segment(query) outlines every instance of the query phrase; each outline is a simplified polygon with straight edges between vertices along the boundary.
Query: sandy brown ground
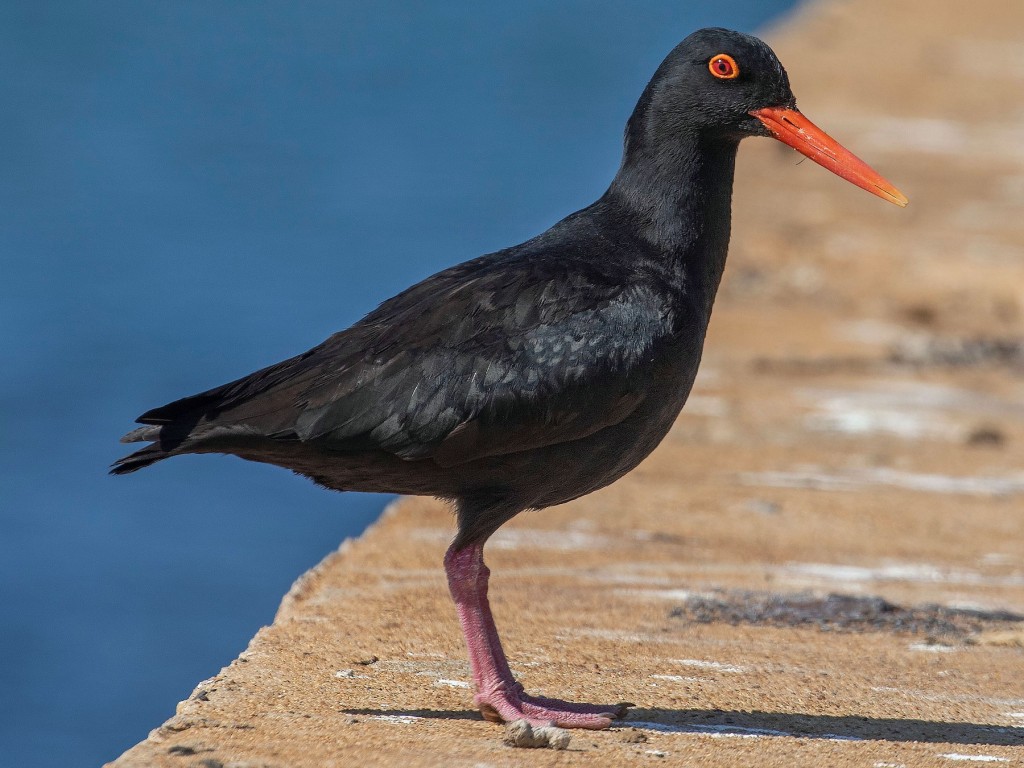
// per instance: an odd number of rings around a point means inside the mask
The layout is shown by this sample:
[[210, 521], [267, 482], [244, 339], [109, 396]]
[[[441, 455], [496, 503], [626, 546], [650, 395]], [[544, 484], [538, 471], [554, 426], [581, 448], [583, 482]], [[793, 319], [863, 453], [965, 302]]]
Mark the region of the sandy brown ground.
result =
[[605, 732], [574, 733], [567, 752], [503, 747], [501, 727], [482, 721], [472, 707], [464, 649], [439, 562], [454, 527], [446, 509], [428, 500], [407, 500], [304, 577], [286, 598], [274, 625], [261, 631], [238, 659], [179, 706], [179, 713], [113, 764], [119, 766], [613, 766], [639, 764], [722, 766], [919, 766], [1024, 762], [1024, 635], [1019, 624], [988, 625], [968, 636], [692, 621], [676, 612], [695, 594], [728, 598], [722, 589], [877, 595], [904, 606], [929, 604], [1024, 612], [1024, 2], [857, 1], [816, 3], [767, 36], [784, 59], [805, 112], [894, 180], [913, 201], [906, 211], [884, 204], [769, 141], [748, 141], [741, 152], [733, 249], [697, 389], [673, 433], [647, 462], [615, 486], [565, 507], [520, 516], [489, 544], [494, 608], [514, 667], [530, 690], [585, 700], [636, 703], [625, 723]]

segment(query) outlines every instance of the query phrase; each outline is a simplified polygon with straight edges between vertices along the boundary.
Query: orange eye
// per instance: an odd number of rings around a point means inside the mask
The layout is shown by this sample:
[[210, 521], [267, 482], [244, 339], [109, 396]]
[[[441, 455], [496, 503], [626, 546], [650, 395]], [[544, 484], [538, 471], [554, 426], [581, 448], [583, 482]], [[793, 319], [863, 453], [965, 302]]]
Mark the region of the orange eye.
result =
[[739, 68], [735, 60], [729, 55], [724, 53], [713, 56], [710, 60], [708, 66], [712, 75], [719, 79], [736, 79], [739, 75]]

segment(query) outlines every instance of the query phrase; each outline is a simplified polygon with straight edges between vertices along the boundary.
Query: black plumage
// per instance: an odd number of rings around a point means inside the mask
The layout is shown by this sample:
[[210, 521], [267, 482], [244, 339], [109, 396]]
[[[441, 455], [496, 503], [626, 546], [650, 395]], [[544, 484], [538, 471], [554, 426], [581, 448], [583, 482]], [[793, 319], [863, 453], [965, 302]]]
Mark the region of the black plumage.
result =
[[[606, 201], [573, 215], [534, 241], [441, 272], [393, 298], [358, 323], [310, 351], [226, 385], [147, 412], [138, 421], [153, 426], [132, 432], [128, 439], [156, 441], [115, 465], [114, 472], [127, 472], [179, 453], [218, 452], [285, 466], [336, 489], [505, 500], [500, 512], [488, 502], [488, 522], [472, 521], [473, 537], [483, 538], [518, 510], [554, 505], [599, 488], [627, 472], [659, 442], [682, 405], [695, 373], [707, 317], [688, 301], [707, 294], [708, 286], [684, 286], [676, 269], [666, 268], [655, 247], [601, 228], [613, 205]], [[586, 255], [567, 251], [580, 242], [588, 245]]]
[[486, 570], [479, 552], [487, 537], [518, 512], [566, 502], [611, 483], [635, 467], [666, 435], [693, 385], [728, 246], [733, 169], [739, 140], [751, 135], [782, 137], [765, 114], [784, 125], [799, 118], [785, 71], [771, 50], [758, 39], [717, 28], [695, 32], [670, 53], [645, 89], [626, 127], [622, 165], [603, 197], [528, 242], [443, 270], [387, 301], [356, 324], [309, 351], [228, 384], [146, 412], [125, 441], [152, 441], [111, 468], [120, 475], [182, 453], [223, 453], [287, 467], [333, 489], [431, 495], [454, 501], [459, 529], [446, 563], [467, 638], [482, 710], [506, 719], [518, 715], [592, 728], [604, 725], [611, 710], [535, 704], [511, 678], [486, 606]]

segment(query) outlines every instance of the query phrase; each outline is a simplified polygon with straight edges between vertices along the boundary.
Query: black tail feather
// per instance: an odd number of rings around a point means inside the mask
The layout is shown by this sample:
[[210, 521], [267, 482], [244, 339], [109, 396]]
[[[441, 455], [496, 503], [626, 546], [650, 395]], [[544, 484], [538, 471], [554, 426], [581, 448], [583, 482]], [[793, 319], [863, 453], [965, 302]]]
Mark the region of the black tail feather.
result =
[[184, 398], [148, 411], [136, 419], [137, 423], [157, 426], [170, 424], [185, 418], [192, 417], [197, 418], [201, 415], [216, 411], [216, 407], [222, 399], [221, 394], [227, 385], [217, 389]]
[[109, 472], [114, 475], [121, 475], [130, 473], [148, 466], [156, 462], [174, 455], [175, 452], [164, 450], [158, 442], [133, 453], [118, 460], [111, 466]]
[[148, 411], [135, 420], [142, 425], [122, 437], [122, 442], [135, 442], [152, 441], [153, 444], [120, 459], [111, 466], [110, 473], [117, 475], [130, 473], [172, 456], [190, 452], [215, 430], [210, 429], [220, 413], [241, 403], [288, 379], [295, 372], [295, 368], [312, 355], [315, 350], [268, 367], [235, 381], [198, 394], [186, 397]]

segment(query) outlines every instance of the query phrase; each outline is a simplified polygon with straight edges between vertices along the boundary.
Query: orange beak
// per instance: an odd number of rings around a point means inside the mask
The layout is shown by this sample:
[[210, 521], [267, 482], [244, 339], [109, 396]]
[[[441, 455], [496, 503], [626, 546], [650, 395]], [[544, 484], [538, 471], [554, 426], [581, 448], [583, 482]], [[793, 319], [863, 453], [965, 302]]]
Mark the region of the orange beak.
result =
[[908, 204], [907, 198], [889, 182], [810, 121], [797, 110], [780, 107], [770, 107], [752, 111], [750, 114], [760, 120], [767, 128], [773, 137], [795, 149], [817, 163], [843, 178], [871, 193], [902, 207]]

